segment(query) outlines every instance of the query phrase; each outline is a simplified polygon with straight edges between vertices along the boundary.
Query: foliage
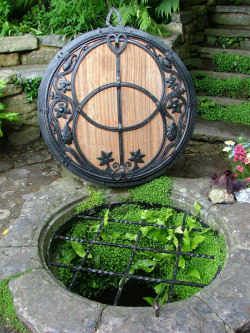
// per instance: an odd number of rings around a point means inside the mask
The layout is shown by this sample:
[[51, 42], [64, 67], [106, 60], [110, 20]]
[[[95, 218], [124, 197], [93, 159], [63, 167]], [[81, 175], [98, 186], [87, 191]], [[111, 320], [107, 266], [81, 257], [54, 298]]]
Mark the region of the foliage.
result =
[[133, 199], [135, 201], [148, 202], [152, 204], [155, 203], [159, 203], [165, 205], [169, 205], [171, 204], [170, 197], [171, 193], [170, 192], [174, 179], [166, 176], [162, 176], [147, 183], [136, 187], [134, 188], [129, 189], [130, 196], [129, 199]]
[[97, 192], [92, 188], [89, 185], [88, 190], [89, 194], [88, 201], [85, 200], [84, 202], [76, 207], [76, 211], [74, 211], [78, 214], [85, 210], [90, 208], [96, 206], [104, 204], [105, 200], [105, 196], [103, 192]]
[[213, 55], [213, 62], [218, 65], [217, 66], [216, 71], [227, 72], [232, 72], [249, 74], [250, 72], [250, 66], [249, 57], [247, 56], [233, 54], [227, 53], [217, 53]]
[[241, 180], [245, 182], [250, 186], [250, 142], [247, 142], [244, 137], [240, 137], [238, 140], [238, 144], [231, 140], [225, 141], [226, 147], [223, 148], [223, 151], [227, 153], [230, 161], [232, 165], [232, 169], [234, 177], [238, 180]]
[[41, 80], [42, 80], [42, 77], [37, 77], [33, 79], [22, 79], [24, 78], [20, 75], [19, 74], [19, 78], [15, 80], [12, 80], [12, 83], [14, 83], [15, 87], [22, 87], [25, 94], [27, 103], [36, 102], [37, 102], [38, 93]]
[[193, 78], [193, 80], [197, 93], [210, 95], [213, 96], [225, 96], [235, 98], [248, 98], [250, 89], [250, 78], [245, 79], [235, 78], [231, 78], [226, 80], [210, 78], [205, 75], [200, 74], [196, 74]]
[[[186, 228], [182, 231], [183, 215], [170, 208], [152, 209], [146, 210], [135, 204], [125, 204], [109, 211], [105, 210], [101, 214], [104, 219], [104, 224], [96, 241], [102, 241], [133, 246], [140, 231], [141, 237], [137, 246], [149, 248], [174, 250], [180, 247], [180, 239], [183, 238], [182, 251], [192, 251], [200, 253], [200, 247], [204, 243], [203, 253], [215, 254], [215, 260], [201, 259], [181, 255], [179, 259], [179, 271], [183, 271], [182, 276], [185, 281], [204, 283], [209, 283], [220, 265], [224, 260], [224, 251], [222, 259], [218, 241], [214, 241], [214, 233], [210, 228], [205, 229], [195, 217], [187, 216]], [[158, 253], [150, 251], [136, 251], [134, 260], [129, 272], [131, 274], [149, 276], [157, 278], [162, 277], [166, 279], [172, 279], [176, 255], [167, 253]], [[99, 245], [93, 247], [86, 261], [85, 266], [108, 271], [122, 272], [126, 270], [132, 250], [127, 248], [119, 248]], [[116, 290], [122, 281], [119, 277], [96, 275], [85, 272], [80, 274], [73, 289], [82, 295], [96, 300], [107, 290]], [[160, 197], [165, 201], [170, 201], [165, 192], [170, 190], [170, 180], [164, 176], [148, 183], [137, 187], [130, 192], [130, 199], [139, 200], [140, 197], [146, 201], [146, 195], [150, 202], [159, 202]], [[68, 264], [79, 265], [81, 259], [86, 253], [86, 246], [82, 242], [76, 247], [72, 241], [58, 243], [53, 253], [61, 253], [55, 260]], [[66, 231], [66, 236], [75, 238], [92, 240], [100, 226], [100, 221], [85, 221], [78, 222], [72, 226], [71, 230]], [[169, 290], [167, 285], [156, 285], [152, 282], [148, 284], [155, 290], [155, 298], [161, 305], [166, 302]], [[163, 229], [158, 227], [111, 222], [110, 219], [152, 223], [159, 226], [168, 225], [176, 227], [171, 229]], [[58, 269], [58, 274], [63, 284], [68, 285], [73, 277], [74, 272], [62, 267]], [[184, 299], [184, 295], [190, 296], [197, 291], [197, 287], [190, 291], [189, 287], [183, 286], [179, 291], [174, 293], [174, 300]], [[125, 290], [135, 283], [132, 279], [125, 282]], [[197, 232], [192, 228], [203, 228], [203, 232]], [[196, 203], [195, 208], [198, 215], [200, 206]], [[152, 299], [144, 298], [150, 303]], [[147, 196], [150, 191], [154, 194]], [[156, 194], [160, 188], [160, 195]], [[204, 249], [208, 245], [208, 251]], [[146, 193], [142, 195], [145, 188]]]
[[223, 106], [212, 102], [210, 98], [204, 97], [199, 101], [199, 105], [198, 110], [199, 113], [203, 119], [211, 120], [215, 120], [236, 123], [241, 123], [246, 125], [250, 125], [250, 102], [245, 102], [239, 105], [235, 105]]
[[[5, 106], [1, 103], [0, 102], [0, 137], [3, 137], [2, 127], [3, 123], [2, 120], [14, 121], [18, 121], [19, 120], [18, 113], [2, 112], [1, 110], [5, 110]], [[2, 89], [5, 88], [6, 85], [4, 81], [2, 80], [0, 80], [0, 97], [2, 94]]]
[[15, 309], [13, 304], [13, 300], [12, 295], [8, 287], [8, 284], [10, 280], [18, 277], [24, 274], [25, 273], [20, 273], [22, 274], [15, 275], [1, 281], [0, 284], [0, 324], [3, 325], [7, 324], [9, 329], [24, 333], [28, 333], [29, 332], [24, 325], [18, 318], [16, 314]]
[[[111, 7], [115, 7], [119, 9], [123, 20], [123, 25], [129, 25], [154, 34], [163, 35], [167, 35], [166, 29], [161, 25], [169, 16], [171, 12], [175, 12], [179, 7], [179, 0], [153, 0], [149, 2], [148, 0], [111, 0], [107, 1], [101, 0], [66, 0], [45, 0], [16, 0], [0, 0], [0, 28], [1, 36], [20, 35], [27, 33], [40, 34], [52, 34], [50, 33], [62, 34], [66, 37], [74, 37], [78, 34], [101, 27], [106, 25], [105, 21], [108, 11]], [[117, 22], [117, 18], [114, 18], [114, 22]]]
[[221, 46], [225, 49], [234, 47], [235, 48], [239, 48], [240, 44], [240, 42], [244, 40], [242, 37], [225, 37], [219, 36], [221, 37], [214, 37], [210, 43], [211, 46]]
[[211, 186], [216, 185], [218, 185], [226, 188], [228, 193], [230, 194], [234, 194], [234, 192], [237, 192], [241, 190], [241, 189], [245, 189], [247, 186], [246, 182], [241, 180], [238, 180], [231, 170], [227, 170], [223, 171], [220, 171], [216, 173], [212, 176], [212, 179]]

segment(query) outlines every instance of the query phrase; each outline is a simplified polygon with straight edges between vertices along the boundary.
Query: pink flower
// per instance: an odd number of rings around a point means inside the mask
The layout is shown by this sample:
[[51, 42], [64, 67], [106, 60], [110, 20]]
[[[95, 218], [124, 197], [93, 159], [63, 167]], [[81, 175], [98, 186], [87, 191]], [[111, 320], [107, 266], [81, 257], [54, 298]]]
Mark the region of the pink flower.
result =
[[238, 170], [242, 173], [243, 173], [244, 169], [244, 167], [242, 167]]
[[239, 171], [240, 171], [241, 167], [240, 165], [237, 165], [235, 169]]
[[235, 177], [239, 177], [238, 176], [237, 172], [236, 174], [234, 174]]
[[249, 183], [250, 181], [250, 177], [249, 177], [245, 179], [245, 182]]

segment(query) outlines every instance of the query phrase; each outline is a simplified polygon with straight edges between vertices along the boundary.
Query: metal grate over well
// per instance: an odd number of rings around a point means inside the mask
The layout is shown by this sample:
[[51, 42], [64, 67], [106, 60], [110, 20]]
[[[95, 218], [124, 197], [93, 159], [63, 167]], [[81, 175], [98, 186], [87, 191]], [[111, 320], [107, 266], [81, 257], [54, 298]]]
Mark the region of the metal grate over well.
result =
[[[104, 217], [100, 217], [100, 213], [105, 209], [109, 209], [109, 211], [125, 204], [135, 204], [144, 209], [154, 209], [169, 208], [173, 209], [178, 213], [183, 213], [183, 219], [181, 228], [182, 232], [186, 227], [186, 222], [187, 216], [192, 216], [184, 210], [169, 206], [157, 204], [152, 205], [147, 203], [137, 202], [119, 202], [99, 206], [86, 210], [69, 219], [61, 225], [53, 235], [50, 241], [47, 252], [47, 262], [48, 266], [55, 276], [56, 274], [52, 267], [62, 267], [67, 268], [73, 271], [74, 275], [70, 283], [67, 287], [71, 291], [80, 272], [89, 272], [95, 274], [99, 274], [120, 277], [121, 281], [114, 300], [113, 305], [118, 305], [121, 295], [124, 290], [125, 283], [128, 279], [132, 279], [160, 283], [165, 283], [170, 286], [167, 303], [172, 302], [175, 285], [182, 285], [203, 288], [208, 284], [202, 284], [184, 281], [180, 281], [176, 279], [179, 268], [179, 264], [180, 256], [184, 256], [201, 258], [214, 259], [214, 255], [208, 255], [181, 251], [183, 240], [183, 234], [181, 234], [179, 239], [178, 248], [174, 251], [164, 249], [160, 249], [141, 247], [138, 245], [142, 235], [141, 231], [138, 232], [134, 245], [124, 245], [113, 242], [108, 242], [97, 240], [100, 234], [104, 225]], [[151, 251], [155, 253], [167, 253], [176, 255], [175, 264], [172, 279], [155, 278], [146, 276], [129, 274], [130, 269], [133, 263], [136, 251]], [[131, 255], [125, 270], [121, 273], [88, 267], [84, 267], [86, 261], [94, 246], [99, 246], [116, 247], [123, 249], [131, 249]], [[85, 254], [78, 266], [56, 262], [51, 257], [52, 245], [58, 240], [63, 241], [74, 241], [82, 243], [89, 244]], [[71, 224], [84, 220], [100, 222], [99, 227], [92, 240], [69, 237], [61, 235], [73, 225]], [[140, 222], [136, 222], [109, 218], [108, 222], [127, 224], [140, 225], [140, 227], [151, 226], [156, 228], [169, 229], [176, 229], [177, 226], [160, 225], [144, 221]], [[194, 228], [191, 230], [198, 232], [202, 232], [205, 230], [201, 228]], [[219, 265], [218, 269], [212, 280], [218, 275], [221, 269], [221, 265]]]

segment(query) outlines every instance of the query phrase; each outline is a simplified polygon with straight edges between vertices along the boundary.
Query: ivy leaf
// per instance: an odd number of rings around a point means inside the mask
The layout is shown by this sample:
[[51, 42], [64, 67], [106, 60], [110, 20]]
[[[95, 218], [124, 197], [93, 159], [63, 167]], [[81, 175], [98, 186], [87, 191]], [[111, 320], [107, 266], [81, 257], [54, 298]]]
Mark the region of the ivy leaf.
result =
[[167, 235], [166, 240], [171, 241], [173, 239], [174, 235], [174, 230], [173, 229], [169, 229], [168, 232], [168, 237]]
[[148, 235], [148, 233], [154, 228], [150, 226], [146, 226], [148, 227], [141, 227], [140, 229], [141, 231], [143, 237], [144, 235], [144, 237]]
[[176, 236], [173, 237], [173, 242], [176, 248], [177, 250], [178, 248], [178, 244], [179, 244], [178, 240]]
[[155, 267], [156, 263], [154, 260], [146, 259], [138, 261], [137, 260], [136, 265], [137, 269], [140, 269], [145, 271], [146, 272], [152, 272]]
[[187, 216], [186, 221], [186, 226], [189, 227], [189, 234], [191, 231], [195, 226], [196, 222], [195, 218], [191, 217], [192, 216]]
[[184, 252], [190, 252], [190, 241], [189, 234], [186, 228], [185, 229], [183, 235], [183, 240], [182, 249], [180, 249]]
[[174, 231], [174, 233], [183, 234], [183, 231], [181, 226], [177, 227]]
[[143, 299], [147, 301], [149, 304], [153, 306], [154, 302], [154, 298], [150, 297], [143, 297]]
[[104, 217], [104, 226], [107, 225], [108, 222], [109, 210], [110, 209], [106, 210]]
[[120, 236], [120, 232], [114, 232], [113, 234], [112, 232], [111, 238], [114, 240], [118, 239]]
[[179, 260], [178, 266], [184, 269], [185, 269], [185, 258], [184, 260], [183, 256], [180, 255]]
[[[86, 252], [86, 248], [87, 246], [76, 241], [71, 241], [71, 244], [73, 249], [77, 254], [79, 256], [83, 258], [85, 256]], [[89, 253], [88, 258], [92, 258], [92, 255], [90, 254]]]
[[66, 264], [70, 264], [73, 259], [77, 257], [77, 256], [76, 252], [72, 249], [71, 249], [67, 251], [66, 250], [64, 257], [59, 260], [58, 262], [60, 262]]
[[187, 272], [187, 276], [188, 275], [198, 278], [196, 279], [200, 279], [200, 275], [199, 271], [195, 268], [194, 267], [190, 267]]
[[129, 240], [134, 240], [134, 242], [137, 238], [137, 234], [127, 233], [125, 235], [121, 236], [121, 238]]
[[197, 216], [200, 212], [201, 207], [197, 201], [195, 201], [194, 206], [195, 210], [197, 214]]
[[190, 249], [191, 251], [197, 248], [198, 245], [202, 242], [203, 242], [206, 237], [204, 236], [197, 236], [191, 240], [191, 244]]
[[97, 232], [99, 228], [100, 224], [94, 224], [96, 225], [92, 225], [90, 228], [90, 232]]
[[165, 216], [165, 220], [167, 221], [172, 215], [173, 213], [173, 209], [169, 208], [167, 208]]
[[103, 232], [102, 233], [101, 231], [100, 236], [104, 241], [108, 241], [109, 237], [108, 235]]

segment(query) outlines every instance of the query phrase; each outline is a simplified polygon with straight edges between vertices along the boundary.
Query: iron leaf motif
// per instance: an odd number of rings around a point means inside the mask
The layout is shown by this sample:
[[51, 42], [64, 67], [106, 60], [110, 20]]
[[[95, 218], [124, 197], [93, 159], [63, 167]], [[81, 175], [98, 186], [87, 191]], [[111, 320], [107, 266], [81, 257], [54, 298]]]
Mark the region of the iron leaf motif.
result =
[[56, 112], [56, 116], [57, 118], [61, 118], [62, 116], [62, 118], [66, 119], [66, 115], [71, 113], [69, 108], [68, 107], [68, 103], [66, 102], [59, 102], [58, 105], [58, 107], [54, 107], [54, 109]]
[[110, 170], [110, 166], [109, 164], [114, 161], [114, 158], [110, 157], [112, 156], [112, 151], [111, 151], [107, 153], [103, 151], [101, 151], [101, 155], [103, 156], [97, 157], [98, 160], [100, 160], [100, 164], [98, 165], [102, 166], [107, 165], [107, 166], [106, 170]]
[[171, 64], [167, 58], [162, 57], [162, 55], [159, 55], [158, 58], [160, 62], [163, 69], [164, 70], [171, 68]]
[[183, 102], [179, 102], [178, 98], [176, 99], [171, 99], [171, 101], [167, 106], [168, 109], [172, 109], [172, 114], [177, 113], [181, 113], [181, 108], [183, 104]]
[[175, 88], [178, 84], [178, 83], [174, 81], [176, 81], [176, 77], [174, 77], [171, 73], [171, 76], [167, 79], [166, 80], [167, 84], [168, 82], [168, 88], [172, 87], [171, 88], [173, 91]]
[[66, 144], [71, 144], [73, 139], [71, 130], [67, 123], [66, 123], [64, 127], [63, 126], [62, 135], [62, 141]]
[[167, 138], [171, 141], [174, 141], [176, 139], [177, 135], [177, 127], [175, 123], [174, 122], [173, 120], [169, 126], [168, 125], [166, 136], [167, 134]]
[[60, 91], [61, 89], [64, 94], [66, 91], [70, 91], [71, 89], [70, 87], [71, 83], [64, 78], [66, 77], [64, 77], [60, 80], [59, 81], [59, 86], [58, 88]]
[[71, 57], [64, 63], [63, 67], [64, 71], [66, 71], [71, 67], [72, 63], [72, 57]]
[[141, 154], [140, 149], [139, 149], [135, 152], [130, 152], [130, 153], [132, 157], [128, 159], [133, 162], [134, 162], [134, 166], [133, 171], [139, 169], [138, 164], [139, 163], [144, 163], [143, 158], [144, 156], [145, 158], [145, 154]]

